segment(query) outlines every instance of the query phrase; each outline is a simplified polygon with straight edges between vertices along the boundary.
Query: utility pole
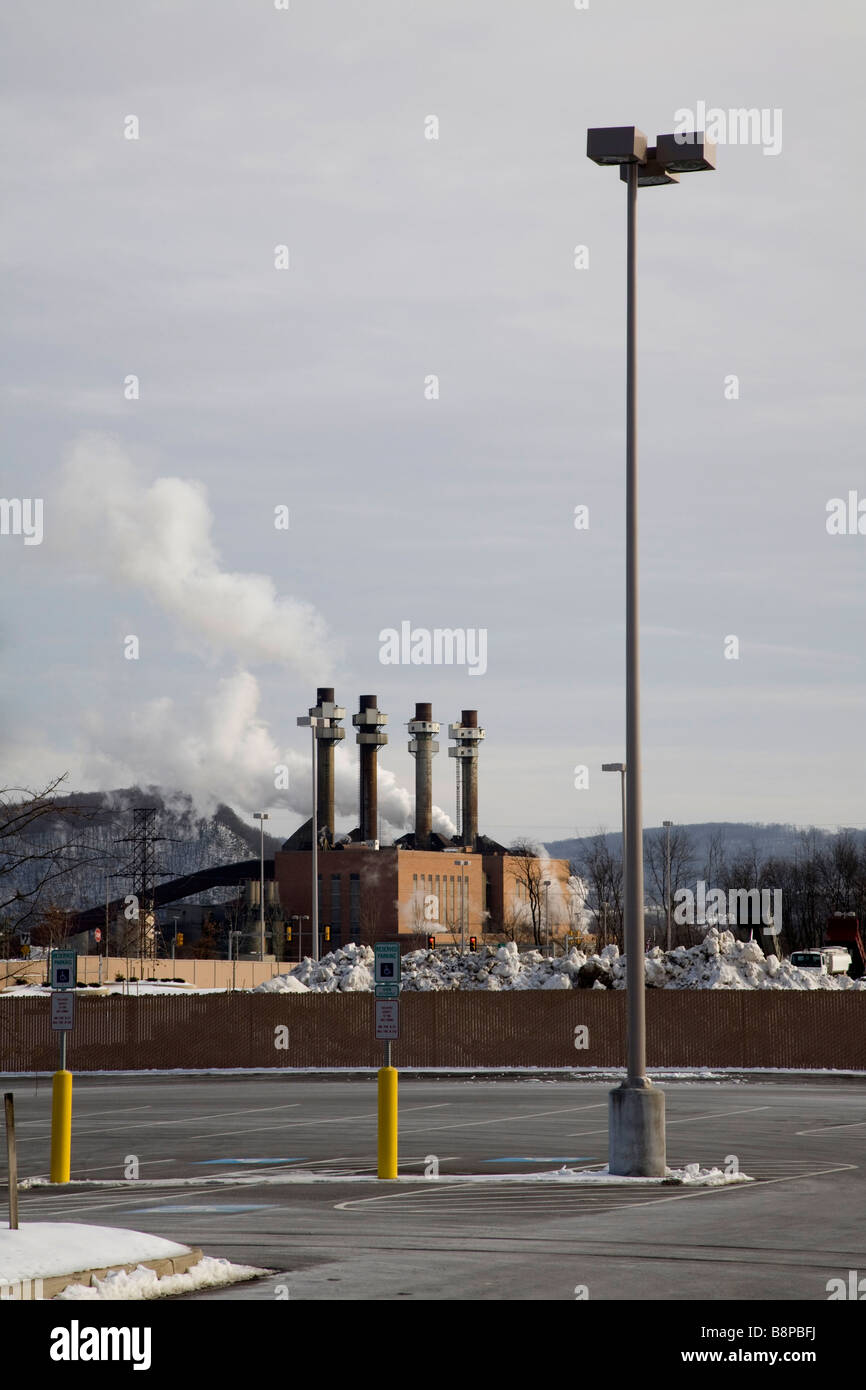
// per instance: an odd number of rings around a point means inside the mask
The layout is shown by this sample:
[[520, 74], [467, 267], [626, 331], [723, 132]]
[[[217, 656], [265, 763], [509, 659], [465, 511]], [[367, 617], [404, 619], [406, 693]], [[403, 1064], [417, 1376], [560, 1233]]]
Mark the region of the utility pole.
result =
[[269, 813], [264, 812], [260, 813], [253, 813], [253, 818], [260, 820], [261, 834], [260, 875], [260, 960], [264, 962], [265, 948], [265, 926], [264, 903], [264, 821], [269, 818]]
[[664, 820], [663, 825], [666, 831], [666, 861], [665, 884], [666, 926], [666, 951], [670, 952], [672, 948], [671, 917], [671, 865], [670, 832], [673, 823], [669, 820]]

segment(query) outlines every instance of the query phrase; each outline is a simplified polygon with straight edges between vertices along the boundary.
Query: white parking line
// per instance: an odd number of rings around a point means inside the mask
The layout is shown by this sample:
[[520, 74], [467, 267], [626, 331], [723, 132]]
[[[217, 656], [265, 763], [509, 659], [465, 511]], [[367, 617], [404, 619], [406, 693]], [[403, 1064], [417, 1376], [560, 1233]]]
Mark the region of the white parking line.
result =
[[[145, 1122], [135, 1122], [118, 1127], [108, 1127], [84, 1128], [75, 1121], [75, 1109], [73, 1100], [73, 1134], [75, 1138], [97, 1135], [125, 1134], [136, 1129], [151, 1129], [199, 1122], [229, 1116], [251, 1114], [300, 1107], [300, 1102], [288, 1103], [281, 1105], [229, 1111], [200, 1116], [185, 1116], [179, 1119], [160, 1120], [152, 1119]], [[44, 1142], [45, 1134], [24, 1139], [20, 1142]], [[227, 1131], [226, 1133], [248, 1132], [244, 1129], [240, 1131]]]
[[[277, 1129], [281, 1130], [351, 1122], [359, 1120], [376, 1121], [379, 1113], [375, 1110], [361, 1115], [329, 1117], [316, 1120], [298, 1121], [291, 1121], [284, 1125], [272, 1125], [252, 1128], [245, 1126], [239, 1130], [224, 1131], [200, 1135], [187, 1136], [187, 1142], [236, 1134], [251, 1134]], [[401, 1112], [405, 1114], [418, 1110], [447, 1107], [451, 1102], [444, 1102], [429, 1105], [413, 1107]]]
[[426, 1134], [438, 1129], [444, 1129], [448, 1130], [469, 1127], [477, 1127], [526, 1119], [531, 1119], [553, 1115], [569, 1113], [573, 1114], [596, 1108], [606, 1108], [607, 1101], [583, 1106], [572, 1106], [548, 1111], [523, 1113], [484, 1120], [426, 1127], [422, 1129], [406, 1130], [401, 1127], [400, 1134]]
[[[732, 1110], [727, 1112], [714, 1112], [702, 1115], [685, 1117], [673, 1120], [666, 1119], [665, 1124], [666, 1128], [676, 1125], [691, 1123], [701, 1120], [722, 1118], [732, 1115], [750, 1113], [770, 1109], [770, 1106], [757, 1106]], [[583, 1137], [595, 1134], [608, 1133], [608, 1126], [591, 1131], [574, 1132], [564, 1137]]]
[[866, 1119], [858, 1122], [853, 1122], [827, 1126], [808, 1130], [795, 1132], [796, 1136], [826, 1133], [848, 1128], [859, 1127], [866, 1125]]

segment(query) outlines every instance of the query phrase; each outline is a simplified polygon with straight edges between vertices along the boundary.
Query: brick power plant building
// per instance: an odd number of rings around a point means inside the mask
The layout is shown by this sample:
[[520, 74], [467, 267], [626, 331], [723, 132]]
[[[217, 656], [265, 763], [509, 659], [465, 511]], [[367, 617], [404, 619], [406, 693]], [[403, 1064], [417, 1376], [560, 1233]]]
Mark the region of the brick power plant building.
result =
[[[433, 721], [431, 704], [419, 703], [409, 724], [409, 750], [415, 759], [415, 828], [391, 846], [378, 845], [377, 754], [389, 739], [384, 730], [388, 716], [378, 709], [376, 696], [362, 695], [353, 720], [360, 752], [359, 825], [346, 837], [334, 835], [334, 749], [347, 733], [340, 725], [347, 711], [334, 703], [334, 689], [319, 688], [310, 716], [329, 721], [313, 728], [317, 741], [317, 833], [320, 942], [323, 951], [354, 941], [368, 943], [400, 936], [409, 950], [425, 946], [431, 934], [444, 944], [474, 937], [502, 940], [511, 935], [514, 922], [529, 917], [525, 862], [478, 831], [478, 750], [484, 735], [474, 710], [463, 710], [460, 722], [449, 726], [457, 769], [459, 833], [452, 840], [432, 830], [432, 760], [438, 749], [439, 724]], [[312, 897], [312, 828], [310, 819], [286, 841], [274, 859], [283, 918], [293, 927], [292, 953], [310, 954], [312, 943], [310, 920]], [[542, 920], [546, 899], [553, 933], [565, 925], [569, 870], [565, 860], [547, 860], [540, 877], [551, 880], [549, 889], [541, 888]]]

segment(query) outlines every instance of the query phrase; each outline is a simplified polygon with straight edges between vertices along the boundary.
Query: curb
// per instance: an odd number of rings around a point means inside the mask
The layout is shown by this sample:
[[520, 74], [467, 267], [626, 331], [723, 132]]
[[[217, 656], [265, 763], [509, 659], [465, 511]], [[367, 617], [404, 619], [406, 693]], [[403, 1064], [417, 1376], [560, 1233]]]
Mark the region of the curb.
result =
[[109, 1272], [114, 1273], [122, 1272], [129, 1273], [140, 1267], [152, 1270], [158, 1277], [186, 1273], [202, 1259], [202, 1250], [193, 1247], [185, 1255], [153, 1260], [141, 1260], [126, 1264], [77, 1271], [64, 1275], [41, 1279], [35, 1278], [19, 1281], [22, 1288], [21, 1298], [27, 1301], [50, 1301], [71, 1284], [81, 1284], [92, 1288], [98, 1280], [104, 1280]]

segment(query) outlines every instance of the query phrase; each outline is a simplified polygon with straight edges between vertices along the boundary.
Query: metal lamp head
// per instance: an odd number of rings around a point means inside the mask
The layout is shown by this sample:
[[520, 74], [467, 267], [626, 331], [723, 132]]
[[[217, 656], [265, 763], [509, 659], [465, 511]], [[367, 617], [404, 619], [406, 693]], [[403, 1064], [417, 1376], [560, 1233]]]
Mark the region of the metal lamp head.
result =
[[678, 132], [657, 137], [656, 160], [669, 172], [676, 173], [701, 171], [716, 169], [716, 146], [714, 141], [707, 139], [703, 132]]
[[[648, 147], [646, 151], [646, 163], [639, 166], [637, 173], [637, 179], [638, 187], [657, 186], [679, 182], [679, 175], [662, 165], [657, 158], [657, 147]], [[620, 179], [626, 181], [628, 177], [627, 167], [624, 163], [620, 168]]]
[[614, 165], [645, 162], [648, 138], [636, 127], [614, 127], [612, 128], [595, 128], [587, 130], [587, 157], [600, 165]]

